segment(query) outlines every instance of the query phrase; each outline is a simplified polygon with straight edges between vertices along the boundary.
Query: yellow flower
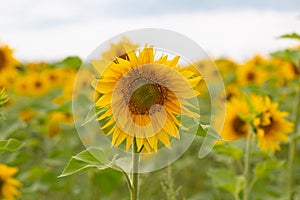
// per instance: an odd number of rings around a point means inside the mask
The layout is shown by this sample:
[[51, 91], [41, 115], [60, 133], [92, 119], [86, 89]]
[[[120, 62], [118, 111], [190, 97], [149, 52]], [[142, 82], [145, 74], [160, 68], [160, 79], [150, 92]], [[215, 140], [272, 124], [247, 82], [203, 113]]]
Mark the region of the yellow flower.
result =
[[15, 92], [20, 95], [26, 95], [30, 94], [31, 87], [30, 84], [31, 84], [29, 78], [25, 76], [20, 76], [16, 81], [14, 87]]
[[26, 63], [26, 65], [24, 66], [26, 66], [25, 70], [36, 72], [38, 71], [42, 71], [45, 67], [49, 65], [48, 63], [44, 62], [28, 62], [30, 63]]
[[139, 47], [139, 45], [135, 44], [132, 43], [128, 38], [124, 37], [123, 37], [121, 41], [119, 43], [115, 44], [112, 43], [110, 46], [110, 49], [107, 51], [102, 53], [103, 60], [106, 60], [111, 61], [118, 57], [125, 59], [128, 59], [126, 52], [130, 51]]
[[290, 62], [285, 61], [278, 59], [274, 59], [270, 62], [272, 62], [272, 66], [274, 67], [275, 72], [275, 76], [281, 85], [286, 83], [285, 82], [293, 79], [297, 77], [300, 74], [298, 74], [296, 66], [294, 65]]
[[260, 55], [256, 54], [258, 55], [254, 55], [251, 59], [248, 60], [246, 64], [256, 66], [265, 66], [269, 64], [269, 61], [265, 58]]
[[[243, 98], [237, 98], [233, 97], [230, 101], [227, 101], [226, 106], [226, 114], [223, 128], [221, 132], [221, 136], [224, 140], [233, 141], [242, 138], [246, 137], [248, 135], [249, 125], [248, 123], [244, 121], [241, 117], [241, 115], [246, 116], [249, 114], [249, 109], [247, 104]], [[218, 118], [216, 118], [216, 121], [218, 121]]]
[[243, 86], [246, 85], [252, 84], [261, 85], [263, 84], [266, 78], [266, 72], [261, 68], [254, 65], [250, 63], [245, 63], [247, 64], [242, 65], [237, 68], [237, 79], [239, 84]]
[[51, 69], [43, 70], [41, 73], [41, 75], [45, 80], [46, 78], [51, 85], [51, 86], [58, 87], [62, 86], [64, 83], [65, 78], [66, 74], [65, 73], [65, 69], [63, 68], [59, 68], [57, 69]]
[[0, 199], [10, 200], [14, 200], [16, 196], [17, 197], [20, 197], [21, 195], [17, 188], [22, 186], [22, 185], [19, 181], [12, 177], [14, 175], [18, 172], [18, 168], [14, 167], [9, 167], [5, 165], [1, 164], [0, 165]]
[[0, 72], [1, 76], [7, 69], [15, 69], [16, 66], [19, 62], [14, 58], [13, 54], [13, 50], [7, 45], [2, 45], [4, 46], [0, 46]]
[[207, 86], [207, 84], [205, 80], [209, 80], [210, 83], [218, 82], [219, 80], [219, 73], [216, 69], [211, 60], [203, 59], [204, 60], [199, 60], [188, 66], [186, 66], [186, 69], [195, 73], [195, 75], [199, 76], [203, 77], [202, 78], [197, 85], [196, 84], [195, 90], [205, 92], [203, 91], [208, 91]]
[[[129, 149], [135, 139], [139, 152], [144, 147], [147, 152], [158, 151], [158, 140], [165, 146], [170, 148], [170, 140], [169, 136], [180, 139], [178, 128], [182, 125], [177, 117], [184, 116], [199, 117], [197, 108], [186, 100], [199, 95], [199, 92], [191, 89], [197, 85], [201, 78], [193, 72], [178, 66], [179, 55], [168, 61], [168, 56], [162, 56], [155, 60], [155, 53], [152, 47], [146, 47], [138, 53], [134, 51], [129, 52], [124, 56], [117, 58], [107, 66], [100, 79], [93, 82], [93, 85], [98, 92], [102, 94], [96, 104], [97, 108], [104, 111], [97, 120], [104, 121], [102, 128], [107, 135], [112, 134], [112, 144], [117, 146], [126, 140], [126, 150]], [[95, 68], [101, 68], [103, 63], [99, 61], [91, 61]], [[186, 106], [194, 107], [193, 112]]]
[[18, 80], [19, 75], [17, 70], [11, 69], [5, 69], [5, 73], [4, 71], [0, 72], [0, 86], [3, 87], [10, 89], [13, 87], [14, 87], [15, 82]]
[[229, 59], [223, 58], [224, 59], [220, 59], [214, 60], [214, 61], [219, 70], [219, 71], [223, 77], [225, 77], [229, 75], [230, 74], [234, 73], [238, 66], [238, 64], [234, 62], [235, 61]]
[[48, 134], [51, 137], [53, 137], [57, 135], [62, 131], [61, 126], [63, 124], [69, 125], [73, 124], [73, 118], [71, 114], [62, 112], [54, 111], [56, 112], [51, 112], [48, 116], [47, 124]]
[[267, 151], [269, 150], [273, 152], [280, 149], [279, 142], [284, 142], [288, 141], [288, 137], [286, 135], [291, 132], [293, 127], [293, 123], [289, 122], [284, 118], [289, 114], [286, 112], [282, 112], [278, 110], [278, 103], [272, 103], [269, 97], [261, 97], [256, 100], [257, 102], [255, 103], [257, 111], [260, 113], [256, 119], [252, 122], [256, 128], [258, 143], [259, 148], [263, 151]]
[[22, 120], [26, 122], [30, 121], [33, 117], [35, 117], [37, 113], [35, 113], [37, 112], [31, 109], [26, 109], [22, 110], [19, 114], [19, 115]]
[[29, 77], [28, 75], [27, 77], [29, 84], [29, 93], [34, 96], [41, 96], [45, 94], [49, 91], [50, 87], [49, 81], [43, 77], [38, 73], [31, 73]]

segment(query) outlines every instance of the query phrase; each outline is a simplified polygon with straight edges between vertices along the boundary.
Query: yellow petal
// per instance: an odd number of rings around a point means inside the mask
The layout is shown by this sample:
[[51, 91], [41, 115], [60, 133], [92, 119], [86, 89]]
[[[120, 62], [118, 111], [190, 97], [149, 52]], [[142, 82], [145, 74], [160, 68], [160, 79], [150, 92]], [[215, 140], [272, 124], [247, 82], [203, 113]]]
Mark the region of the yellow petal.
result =
[[104, 94], [104, 95], [100, 97], [100, 99], [96, 102], [96, 106], [101, 107], [106, 107], [110, 105], [111, 105], [112, 97], [112, 92], [110, 93]]

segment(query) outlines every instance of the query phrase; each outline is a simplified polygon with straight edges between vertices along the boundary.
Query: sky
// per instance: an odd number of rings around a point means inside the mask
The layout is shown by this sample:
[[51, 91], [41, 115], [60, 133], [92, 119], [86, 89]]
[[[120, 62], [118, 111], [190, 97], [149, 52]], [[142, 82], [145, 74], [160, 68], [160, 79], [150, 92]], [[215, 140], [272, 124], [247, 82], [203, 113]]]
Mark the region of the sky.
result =
[[70, 56], [77, 55], [84, 59], [99, 45], [110, 38], [123, 32], [141, 28], [160, 28], [169, 29], [185, 35], [199, 44], [212, 57], [228, 57], [242, 61], [257, 53], [265, 55], [273, 51], [297, 45], [297, 42], [285, 39], [277, 39], [280, 35], [293, 32], [300, 32], [300, 0], [254, 0], [250, 1], [230, 0], [201, 0], [197, 1], [189, 0], [182, 1], [178, 0], [141, 0], [87, 0], [83, 1], [75, 0], [8, 0], [0, 0], [0, 41], [7, 43], [14, 49], [18, 58], [25, 61], [55, 60]]

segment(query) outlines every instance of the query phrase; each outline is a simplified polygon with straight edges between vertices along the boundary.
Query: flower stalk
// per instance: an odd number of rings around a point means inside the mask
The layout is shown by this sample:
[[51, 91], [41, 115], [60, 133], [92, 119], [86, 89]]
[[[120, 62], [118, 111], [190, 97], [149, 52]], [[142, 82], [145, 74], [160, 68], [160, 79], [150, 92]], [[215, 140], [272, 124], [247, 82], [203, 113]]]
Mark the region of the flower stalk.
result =
[[[299, 112], [300, 102], [300, 88], [299, 85], [296, 89], [297, 92], [295, 100], [295, 104], [293, 118], [294, 123], [295, 121], [294, 131], [293, 135], [292, 135], [289, 147], [288, 162], [288, 173], [289, 171], [288, 178], [288, 184], [289, 198], [290, 200], [294, 200], [294, 192], [295, 194], [294, 187], [295, 183], [294, 176], [295, 173], [294, 172], [295, 157], [296, 149], [297, 137], [299, 137], [298, 133], [299, 127], [300, 116]], [[300, 82], [300, 78], [298, 78], [299, 80]]]
[[140, 159], [137, 145], [136, 140], [134, 137], [133, 146], [133, 166], [132, 171], [133, 169], [132, 176], [132, 183], [131, 196], [131, 200], [139, 200], [139, 172], [138, 174], [139, 168], [139, 163]]
[[249, 176], [250, 160], [251, 148], [253, 135], [253, 131], [251, 126], [249, 126], [249, 130], [247, 138], [246, 149], [245, 149], [244, 166], [244, 172], [243, 174], [245, 179], [243, 187], [243, 200], [249, 200], [250, 186], [252, 184], [249, 184]]

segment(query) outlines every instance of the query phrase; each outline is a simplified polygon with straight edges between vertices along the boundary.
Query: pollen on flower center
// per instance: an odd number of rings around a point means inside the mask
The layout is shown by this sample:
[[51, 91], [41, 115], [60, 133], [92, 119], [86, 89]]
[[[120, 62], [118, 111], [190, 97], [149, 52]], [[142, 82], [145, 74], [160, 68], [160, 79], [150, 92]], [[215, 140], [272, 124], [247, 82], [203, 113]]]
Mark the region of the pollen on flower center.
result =
[[149, 114], [149, 111], [153, 105], [158, 104], [163, 105], [166, 99], [166, 94], [167, 90], [166, 87], [160, 85], [155, 83], [151, 83], [143, 84], [139, 81], [134, 84], [133, 88], [135, 88], [129, 100], [129, 110], [134, 114]]

